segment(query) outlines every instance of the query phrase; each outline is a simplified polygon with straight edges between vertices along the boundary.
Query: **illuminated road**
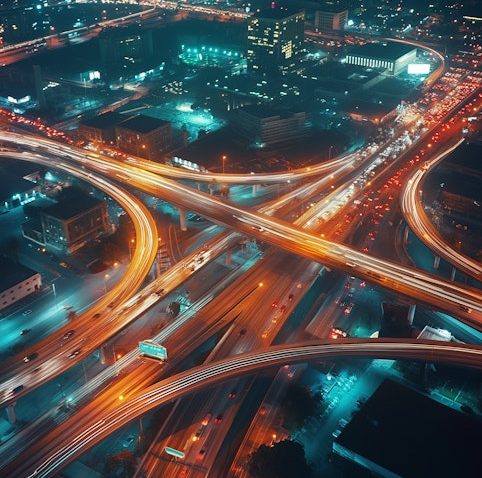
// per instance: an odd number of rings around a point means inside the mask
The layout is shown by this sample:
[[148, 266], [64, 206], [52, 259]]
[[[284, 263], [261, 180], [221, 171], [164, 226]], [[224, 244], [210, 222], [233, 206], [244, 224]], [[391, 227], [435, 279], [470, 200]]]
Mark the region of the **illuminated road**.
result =
[[441, 237], [430, 219], [425, 212], [422, 197], [423, 187], [426, 177], [430, 170], [438, 164], [446, 157], [463, 143], [465, 139], [460, 139], [457, 143], [451, 146], [440, 153], [434, 158], [426, 162], [411, 175], [402, 191], [401, 202], [401, 206], [405, 219], [414, 233], [423, 242], [437, 255], [443, 258], [460, 270], [476, 279], [480, 280], [482, 276], [482, 267], [480, 263], [475, 260], [468, 257], [456, 250]]
[[137, 21], [140, 19], [145, 19], [156, 12], [156, 7], [150, 9], [138, 12], [114, 19], [102, 21], [89, 26], [85, 26], [54, 34], [6, 46], [0, 49], [0, 66], [3, 66], [15, 63], [37, 53], [52, 49], [61, 48], [70, 44], [70, 42], [77, 43], [88, 40], [96, 36], [105, 28], [111, 28], [120, 25], [125, 25], [133, 21]]
[[143, 190], [187, 210], [192, 210], [218, 224], [229, 227], [298, 255], [308, 258], [371, 282], [439, 309], [453, 314], [474, 327], [482, 330], [482, 294], [478, 290], [447, 281], [439, 277], [377, 257], [371, 257], [357, 250], [345, 245], [328, 241], [299, 229], [287, 223], [224, 201], [168, 179], [108, 158], [100, 157], [94, 160], [65, 145], [47, 143], [37, 137], [0, 132], [0, 140], [13, 143], [29, 149], [48, 148], [53, 155], [63, 155], [66, 161], [73, 160], [129, 185]]
[[[431, 362], [445, 362], [482, 369], [482, 347], [460, 344], [400, 339], [345, 339], [337, 341], [321, 341], [298, 344], [277, 346], [265, 350], [234, 356], [206, 365], [202, 365], [170, 377], [123, 402], [104, 418], [86, 426], [82, 417], [78, 417], [76, 425], [72, 427], [70, 439], [40, 439], [35, 446], [23, 454], [5, 468], [2, 473], [11, 478], [44, 478], [55, 475], [64, 467], [107, 436], [136, 418], [161, 405], [192, 392], [250, 373], [266, 368], [288, 364], [339, 357], [398, 359], [420, 360]], [[87, 417], [88, 424], [91, 417]]]
[[[94, 174], [64, 163], [56, 163], [55, 167], [88, 182], [116, 200], [132, 219], [136, 235], [136, 247], [133, 253], [131, 262], [123, 278], [87, 311], [58, 330], [45, 339], [2, 364], [1, 376], [0, 403], [4, 403], [20, 396], [35, 387], [54, 377], [79, 361], [106, 337], [112, 325], [109, 324], [112, 312], [130, 298], [143, 282], [150, 269], [156, 254], [158, 240], [155, 222], [145, 206], [137, 198], [111, 182]], [[38, 163], [48, 167], [54, 167], [53, 160], [27, 153], [0, 152], [1, 156]], [[75, 336], [62, 348], [64, 334], [70, 330], [76, 330]], [[35, 352], [38, 353], [38, 358], [27, 363], [23, 362], [23, 357]], [[14, 396], [11, 389], [24, 384], [24, 390]], [[78, 349], [82, 351], [75, 357], [69, 358], [70, 353]]]

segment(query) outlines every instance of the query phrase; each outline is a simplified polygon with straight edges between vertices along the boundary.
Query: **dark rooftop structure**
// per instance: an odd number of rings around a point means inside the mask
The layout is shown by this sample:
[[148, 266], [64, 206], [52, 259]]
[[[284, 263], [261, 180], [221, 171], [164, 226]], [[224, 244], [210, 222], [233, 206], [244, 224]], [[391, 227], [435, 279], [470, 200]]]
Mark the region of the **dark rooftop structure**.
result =
[[379, 476], [411, 478], [443, 477], [462, 477], [466, 478], [479, 477], [482, 466], [482, 455], [479, 450], [482, 439], [482, 422], [479, 417], [459, 412], [396, 382], [385, 380], [345, 428], [333, 444], [334, 451], [341, 456], [364, 466]]
[[61, 220], [68, 220], [82, 213], [91, 209], [96, 206], [102, 204], [102, 201], [90, 196], [84, 195], [80, 193], [73, 193], [72, 196], [67, 199], [63, 200], [44, 209], [43, 213]]
[[285, 18], [299, 13], [303, 11], [303, 9], [289, 8], [270, 8], [261, 10], [252, 17], [259, 18], [277, 20]]
[[415, 47], [410, 46], [398, 43], [388, 42], [390, 43], [367, 43], [367, 44], [355, 47], [351, 50], [350, 54], [376, 59], [383, 59], [391, 61], [394, 61], [411, 51], [415, 50]]
[[9, 200], [16, 194], [20, 194], [31, 191], [32, 189], [37, 187], [37, 184], [22, 178], [15, 175], [10, 174], [1, 170], [0, 201], [4, 201]]
[[0, 255], [0, 291], [4, 291], [12, 287], [13, 287], [36, 274], [37, 272], [21, 264], [15, 262], [9, 258], [4, 256]]
[[90, 118], [82, 120], [80, 123], [86, 126], [96, 128], [102, 129], [114, 126], [126, 119], [126, 116], [116, 112], [107, 112], [100, 115]]
[[148, 133], [168, 124], [169, 126], [169, 122], [156, 118], [149, 116], [144, 115], [140, 115], [134, 116], [126, 120], [121, 122], [118, 126], [133, 131], [144, 134], [144, 133]]
[[246, 105], [238, 109], [241, 111], [243, 111], [258, 118], [271, 118], [279, 116], [283, 117], [285, 116], [289, 116], [295, 113], [303, 111], [302, 109], [296, 110], [296, 108], [286, 108], [273, 106], [263, 105]]

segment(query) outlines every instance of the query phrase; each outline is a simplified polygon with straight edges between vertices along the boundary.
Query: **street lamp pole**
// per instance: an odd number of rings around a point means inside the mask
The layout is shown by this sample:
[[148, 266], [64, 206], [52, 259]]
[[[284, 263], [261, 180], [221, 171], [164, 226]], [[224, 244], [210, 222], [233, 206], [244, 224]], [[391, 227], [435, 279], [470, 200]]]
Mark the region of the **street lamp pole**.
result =
[[104, 277], [104, 292], [106, 295], [107, 291], [107, 279], [110, 277], [109, 274], [105, 274]]

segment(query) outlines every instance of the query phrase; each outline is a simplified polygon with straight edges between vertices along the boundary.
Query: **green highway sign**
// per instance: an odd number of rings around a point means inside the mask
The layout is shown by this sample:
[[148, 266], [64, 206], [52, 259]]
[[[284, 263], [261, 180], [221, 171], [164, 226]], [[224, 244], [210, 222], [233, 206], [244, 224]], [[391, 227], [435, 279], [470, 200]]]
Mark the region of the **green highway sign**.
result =
[[147, 340], [139, 342], [139, 349], [140, 353], [149, 357], [162, 360], [167, 360], [167, 350], [164, 346], [160, 345], [155, 342], [151, 340]]
[[185, 454], [182, 452], [173, 448], [165, 446], [167, 447], [164, 448], [164, 452], [168, 454], [177, 458], [183, 459], [185, 458]]

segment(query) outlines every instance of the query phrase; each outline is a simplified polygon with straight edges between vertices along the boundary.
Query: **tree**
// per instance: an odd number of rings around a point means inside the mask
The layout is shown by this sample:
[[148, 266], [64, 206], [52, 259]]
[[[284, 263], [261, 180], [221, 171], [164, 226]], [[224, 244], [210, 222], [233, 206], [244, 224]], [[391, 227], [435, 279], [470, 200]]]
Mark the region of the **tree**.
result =
[[288, 429], [297, 429], [303, 426], [307, 419], [320, 415], [321, 410], [322, 397], [320, 393], [311, 395], [308, 389], [299, 385], [295, 384], [289, 387], [280, 405], [285, 418], [285, 424]]
[[180, 310], [180, 303], [176, 301], [172, 302], [171, 302], [168, 307], [168, 312], [173, 318], [178, 316], [177, 315], [179, 314]]
[[121, 261], [124, 255], [122, 250], [117, 243], [112, 240], [106, 240], [101, 243], [100, 250], [100, 256], [102, 261], [107, 264], [112, 264], [112, 263]]
[[127, 478], [133, 476], [135, 472], [136, 468], [136, 459], [132, 452], [128, 450], [124, 450], [114, 455], [109, 456], [106, 460], [104, 469], [106, 477], [117, 477], [115, 478], [123, 477]]
[[303, 445], [297, 442], [289, 440], [285, 440], [275, 443], [273, 446], [262, 445], [250, 456], [248, 464], [249, 472], [253, 478], [309, 478], [311, 474], [311, 469], [306, 459]]

